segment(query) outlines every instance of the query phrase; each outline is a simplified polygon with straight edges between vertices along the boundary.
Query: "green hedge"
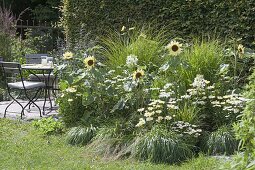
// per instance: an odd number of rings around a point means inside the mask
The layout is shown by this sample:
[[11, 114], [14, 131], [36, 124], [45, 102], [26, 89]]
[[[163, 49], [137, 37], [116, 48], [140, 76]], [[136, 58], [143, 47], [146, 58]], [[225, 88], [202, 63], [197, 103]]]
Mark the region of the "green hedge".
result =
[[229, 36], [239, 38], [243, 38], [245, 44], [249, 44], [254, 42], [255, 35], [255, 5], [254, 0], [246, 0], [242, 1], [234, 0], [229, 1], [215, 0], [156, 0], [92, 0], [63, 0], [63, 14], [62, 21], [66, 34], [68, 42], [74, 42], [77, 34], [81, 29], [86, 32], [90, 32], [94, 35], [100, 35], [110, 28], [120, 30], [123, 25], [127, 26], [131, 26], [135, 23], [147, 23], [152, 21], [156, 21], [160, 27], [168, 25], [170, 29], [179, 36], [185, 37], [193, 35], [199, 35], [203, 33], [216, 33], [224, 37]]

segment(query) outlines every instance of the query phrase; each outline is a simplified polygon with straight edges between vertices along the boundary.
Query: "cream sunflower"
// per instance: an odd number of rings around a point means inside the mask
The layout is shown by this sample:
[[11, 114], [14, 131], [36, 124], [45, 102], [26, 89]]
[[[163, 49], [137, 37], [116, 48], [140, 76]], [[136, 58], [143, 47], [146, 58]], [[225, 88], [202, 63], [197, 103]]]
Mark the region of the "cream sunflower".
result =
[[182, 51], [182, 44], [178, 43], [180, 42], [175, 41], [171, 41], [166, 47], [168, 50], [170, 54], [170, 55], [175, 56], [179, 55]]
[[95, 66], [95, 64], [96, 60], [94, 56], [89, 56], [84, 59], [84, 63], [87, 68], [91, 68]]
[[136, 80], [142, 78], [143, 75], [144, 77], [144, 71], [142, 69], [135, 71], [133, 74], [133, 79]]
[[66, 60], [72, 59], [73, 57], [73, 53], [71, 52], [66, 52], [63, 54], [63, 58]]
[[244, 49], [245, 49], [243, 45], [241, 44], [238, 45], [238, 50], [239, 54], [244, 54]]

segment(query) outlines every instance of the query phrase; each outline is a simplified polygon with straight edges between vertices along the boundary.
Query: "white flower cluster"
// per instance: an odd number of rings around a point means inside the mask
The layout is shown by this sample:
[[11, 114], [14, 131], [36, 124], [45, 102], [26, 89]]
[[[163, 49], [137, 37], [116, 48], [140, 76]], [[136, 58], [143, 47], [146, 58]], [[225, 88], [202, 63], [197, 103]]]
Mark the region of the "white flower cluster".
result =
[[136, 126], [137, 127], [143, 126], [146, 122], [145, 121], [142, 117], [141, 119], [140, 117], [139, 122]]
[[192, 84], [191, 84], [194, 88], [203, 89], [206, 85], [210, 83], [210, 81], [205, 80], [203, 75], [198, 75], [200, 74], [196, 75], [196, 76]]
[[219, 108], [223, 110], [228, 112], [228, 117], [230, 113], [240, 113], [240, 112], [244, 106], [244, 105], [247, 100], [241, 95], [233, 93], [229, 95], [219, 96], [217, 93], [214, 85], [209, 85], [210, 82], [204, 79], [202, 75], [197, 75], [197, 76], [192, 84], [191, 84], [193, 88], [187, 90], [187, 94], [186, 94], [182, 96], [181, 97], [182, 100], [189, 99], [189, 101], [192, 101], [192, 104], [197, 105], [205, 105], [206, 103], [210, 103], [215, 108]]
[[168, 70], [169, 66], [169, 64], [167, 63], [163, 65], [159, 68], [159, 71], [163, 71], [164, 72]]
[[210, 81], [205, 80], [203, 76], [204, 75], [197, 75], [194, 81], [191, 85], [193, 88], [188, 89], [186, 94], [181, 96], [181, 98], [177, 101], [181, 101], [186, 100], [192, 101], [192, 104], [197, 105], [204, 105], [211, 99], [212, 95], [210, 95], [215, 93], [215, 86], [213, 85], [209, 86]]
[[232, 94], [223, 96], [216, 96], [218, 97], [211, 96], [214, 97], [214, 101], [210, 102], [213, 104], [213, 107], [217, 107], [221, 108], [225, 111], [231, 112], [234, 113], [239, 113], [244, 106], [247, 99], [245, 99], [242, 95], [233, 93]]
[[76, 87], [68, 87], [65, 91], [69, 93], [75, 93], [77, 91]]
[[138, 82], [136, 81], [131, 81], [133, 80], [129, 81], [128, 81], [123, 84], [123, 87], [126, 92], [128, 92], [132, 91], [132, 89], [138, 85]]
[[126, 64], [128, 67], [132, 67], [137, 65], [138, 60], [137, 56], [136, 56], [132, 54], [128, 56], [127, 55]]
[[137, 123], [136, 127], [139, 127], [145, 124], [147, 123], [145, 122], [155, 121], [158, 123], [162, 122], [164, 120], [169, 121], [173, 119], [176, 115], [174, 114], [171, 116], [165, 113], [163, 113], [165, 103], [168, 109], [178, 109], [178, 107], [172, 104], [177, 102], [173, 102], [173, 100], [169, 100], [169, 102], [167, 102], [160, 100], [153, 100], [148, 104], [148, 108], [147, 109], [143, 108], [138, 109], [137, 111], [143, 114], [144, 118], [140, 118], [138, 124]]
[[178, 133], [182, 134], [183, 135], [191, 135], [195, 137], [197, 137], [201, 135], [202, 130], [200, 129], [195, 125], [193, 125], [187, 122], [181, 121], [176, 121], [178, 122], [174, 122], [172, 129]]
[[170, 96], [172, 96], [176, 93], [171, 89], [173, 85], [174, 84], [168, 83], [163, 87], [164, 88], [160, 90], [159, 97], [161, 99], [165, 99], [163, 100], [170, 98]]

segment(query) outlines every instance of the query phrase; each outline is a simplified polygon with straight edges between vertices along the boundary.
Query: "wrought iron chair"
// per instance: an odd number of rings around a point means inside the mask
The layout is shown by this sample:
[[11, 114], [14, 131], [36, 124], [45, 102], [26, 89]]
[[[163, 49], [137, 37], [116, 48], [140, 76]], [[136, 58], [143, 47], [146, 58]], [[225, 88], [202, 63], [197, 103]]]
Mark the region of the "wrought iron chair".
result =
[[[45, 83], [41, 82], [27, 81], [26, 82], [23, 78], [21, 67], [22, 66], [18, 63], [12, 62], [0, 62], [0, 64], [4, 78], [7, 90], [8, 93], [13, 100], [9, 104], [6, 108], [4, 112], [4, 117], [6, 117], [6, 113], [8, 108], [15, 102], [17, 102], [20, 107], [22, 108], [21, 115], [21, 120], [24, 113], [24, 111], [27, 106], [31, 104], [35, 105], [39, 110], [40, 114], [40, 118], [42, 116], [40, 107], [36, 104], [34, 100], [36, 99], [38, 92], [44, 88], [45, 87]], [[24, 92], [26, 98], [29, 100], [27, 104], [24, 106], [17, 100], [22, 92]], [[19, 95], [16, 97], [15, 97], [11, 94], [12, 90], [17, 90], [19, 91]], [[35, 94], [31, 98], [28, 94], [29, 90], [34, 91], [35, 91]], [[17, 77], [20, 78], [20, 81], [13, 82], [13, 77]]]

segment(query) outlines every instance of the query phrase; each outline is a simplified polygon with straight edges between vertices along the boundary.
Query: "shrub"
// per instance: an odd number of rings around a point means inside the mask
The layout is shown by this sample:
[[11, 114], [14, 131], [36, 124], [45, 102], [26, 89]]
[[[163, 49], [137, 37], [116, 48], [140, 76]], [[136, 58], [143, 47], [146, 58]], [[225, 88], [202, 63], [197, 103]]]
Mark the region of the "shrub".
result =
[[60, 98], [58, 98], [59, 109], [59, 113], [62, 117], [63, 122], [64, 122], [67, 127], [71, 127], [74, 126], [79, 125], [79, 122], [84, 115], [85, 113], [85, 108], [82, 104], [82, 98], [77, 96], [70, 96], [65, 95], [67, 96]]
[[12, 60], [11, 49], [12, 39], [15, 35], [16, 28], [15, 28], [17, 20], [11, 10], [11, 8], [7, 8], [3, 6], [0, 6], [0, 56], [6, 61], [10, 61]]
[[[142, 32], [132, 29], [121, 34], [113, 34], [118, 36], [113, 43], [109, 39], [105, 39], [104, 53], [110, 59], [103, 63], [97, 56], [98, 48], [94, 48], [64, 53], [57, 70], [61, 79], [60, 83], [61, 93], [59, 99], [60, 111], [67, 126], [74, 126], [89, 127], [91, 124], [99, 128], [89, 146], [107, 157], [127, 157], [135, 155], [141, 160], [148, 160], [154, 162], [161, 162], [176, 163], [184, 160], [192, 155], [195, 146], [200, 139], [199, 137], [203, 131], [213, 132], [210, 139], [210, 153], [232, 153], [235, 144], [230, 132], [224, 129], [216, 130], [224, 124], [231, 124], [236, 121], [244, 105], [243, 97], [229, 86], [231, 79], [227, 78], [229, 70], [224, 61], [224, 55], [221, 47], [216, 41], [208, 42], [197, 42], [190, 46], [184, 40], [172, 39], [168, 45], [162, 43], [157, 50], [143, 49], [145, 56], [141, 53], [138, 57], [140, 44], [144, 45], [144, 43], [136, 43], [139, 38], [146, 39], [145, 35], [138, 37]], [[91, 131], [76, 130], [77, 133], [84, 132], [78, 139], [84, 137], [86, 144], [92, 136]], [[135, 54], [127, 53], [129, 48], [134, 49]], [[155, 53], [155, 59], [145, 57]], [[214, 146], [211, 142], [218, 142], [219, 146]], [[118, 60], [117, 55], [122, 55]], [[132, 33], [137, 36], [128, 35]]]
[[177, 0], [157, 0], [159, 1], [147, 0], [133, 1], [125, 0], [121, 1], [117, 0], [108, 1], [96, 0], [95, 1], [83, 0], [78, 1], [74, 0], [64, 0], [62, 10], [63, 14], [62, 21], [68, 41], [71, 42], [81, 35], [79, 35], [79, 30], [82, 29], [86, 32], [92, 32], [93, 35], [103, 35], [109, 28], [121, 30], [122, 26], [132, 26], [136, 23], [147, 23], [153, 20], [157, 21], [159, 27], [168, 25], [170, 30], [177, 31], [172, 35], [175, 37], [180, 36], [184, 38], [194, 35], [200, 35], [204, 33], [218, 33], [221, 37], [232, 36], [238, 38], [242, 38], [244, 42], [250, 45], [254, 39], [254, 27], [252, 27], [250, 23], [254, 23], [255, 17], [253, 9], [254, 0], [249, 0], [236, 2], [230, 1], [197, 1], [193, 0], [189, 1]]
[[161, 127], [154, 127], [151, 131], [141, 136], [136, 146], [136, 157], [141, 160], [148, 160], [155, 163], [170, 163], [168, 164], [178, 163], [189, 158], [193, 155], [192, 151], [192, 147], [184, 142], [178, 135]]
[[2, 59], [6, 61], [11, 61], [11, 51], [12, 37], [9, 37], [11, 36], [4, 33], [0, 32], [0, 56], [4, 58]]
[[255, 133], [255, 119], [254, 115], [255, 109], [255, 70], [253, 70], [253, 74], [249, 77], [249, 83], [246, 87], [246, 90], [245, 95], [248, 100], [247, 104], [242, 115], [242, 118], [240, 122], [236, 123], [234, 127], [235, 129], [237, 139], [239, 139], [240, 140], [239, 149], [244, 152], [243, 154], [239, 155], [238, 156], [232, 163], [231, 169], [235, 168], [238, 169], [254, 169], [255, 167], [254, 163], [255, 157], [254, 152], [255, 154], [255, 149], [254, 151], [255, 145], [254, 141]]
[[66, 139], [68, 144], [75, 145], [84, 145], [88, 144], [91, 140], [96, 134], [96, 128], [91, 125], [91, 127], [75, 127], [71, 128], [67, 134], [67, 138]]
[[51, 117], [47, 118], [44, 118], [33, 122], [33, 126], [39, 130], [43, 135], [48, 135], [59, 134], [63, 132], [64, 127], [62, 123], [63, 122], [57, 121], [53, 118]]
[[226, 126], [222, 126], [215, 131], [209, 134], [209, 135], [206, 142], [206, 146], [208, 150], [208, 153], [213, 155], [222, 154], [230, 155], [234, 153], [237, 149], [237, 145], [238, 143], [236, 139], [235, 138], [234, 133], [232, 129]]

